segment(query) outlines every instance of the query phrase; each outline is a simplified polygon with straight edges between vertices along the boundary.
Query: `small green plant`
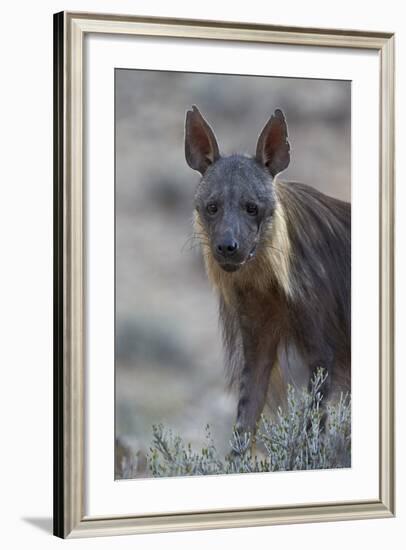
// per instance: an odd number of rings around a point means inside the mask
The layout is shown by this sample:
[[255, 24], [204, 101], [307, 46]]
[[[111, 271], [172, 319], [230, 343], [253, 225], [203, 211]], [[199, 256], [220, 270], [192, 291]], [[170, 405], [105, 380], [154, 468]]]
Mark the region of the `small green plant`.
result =
[[276, 419], [272, 420], [262, 415], [255, 438], [249, 433], [240, 433], [234, 429], [230, 442], [230, 453], [224, 457], [220, 457], [216, 449], [209, 425], [206, 426], [206, 445], [199, 452], [192, 449], [191, 445], [184, 442], [182, 438], [160, 424], [153, 426], [153, 440], [148, 459], [148, 463], [151, 474], [156, 477], [185, 476], [317, 469], [343, 468], [351, 466], [351, 400], [348, 394], [341, 396], [338, 402], [321, 407], [323, 397], [321, 391], [328, 374], [322, 369], [318, 369], [313, 377], [310, 391], [303, 390], [299, 394], [289, 385], [286, 410], [278, 409]]

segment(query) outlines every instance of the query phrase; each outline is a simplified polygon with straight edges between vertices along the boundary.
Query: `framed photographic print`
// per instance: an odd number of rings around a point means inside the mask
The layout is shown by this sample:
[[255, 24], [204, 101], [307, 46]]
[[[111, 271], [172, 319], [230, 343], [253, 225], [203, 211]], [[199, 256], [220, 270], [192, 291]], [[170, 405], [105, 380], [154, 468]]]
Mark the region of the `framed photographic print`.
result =
[[60, 538], [383, 517], [394, 515], [394, 36], [390, 33], [279, 27], [253, 24], [62, 12], [54, 17], [55, 266], [54, 353], [54, 533]]

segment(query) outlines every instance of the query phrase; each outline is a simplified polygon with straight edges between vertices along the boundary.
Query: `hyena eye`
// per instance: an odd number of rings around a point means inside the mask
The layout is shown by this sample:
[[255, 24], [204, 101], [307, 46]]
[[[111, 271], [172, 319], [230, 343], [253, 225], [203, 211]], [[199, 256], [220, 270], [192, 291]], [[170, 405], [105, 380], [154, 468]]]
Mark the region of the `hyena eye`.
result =
[[217, 213], [218, 209], [217, 205], [214, 203], [209, 203], [206, 208], [208, 213], [211, 215], [213, 215]]
[[258, 212], [258, 208], [256, 204], [252, 203], [247, 203], [246, 206], [246, 211], [249, 215], [254, 216], [256, 216]]

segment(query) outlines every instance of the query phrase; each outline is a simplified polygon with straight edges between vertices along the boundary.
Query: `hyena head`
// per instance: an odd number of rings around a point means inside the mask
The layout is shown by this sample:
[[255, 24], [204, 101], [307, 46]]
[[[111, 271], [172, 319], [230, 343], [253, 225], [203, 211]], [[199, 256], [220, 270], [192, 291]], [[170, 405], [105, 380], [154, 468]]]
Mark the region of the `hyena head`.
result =
[[266, 237], [267, 230], [277, 207], [277, 199], [273, 181], [276, 175], [288, 166], [290, 158], [290, 148], [287, 138], [287, 128], [284, 116], [280, 110], [276, 110], [263, 129], [259, 137], [255, 157], [250, 157], [239, 154], [221, 157], [214, 133], [197, 108], [193, 106], [192, 110], [187, 112], [185, 132], [185, 154], [188, 165], [201, 173], [202, 177], [195, 194], [196, 217], [205, 238], [205, 243], [216, 263], [226, 272], [235, 272], [255, 259]]

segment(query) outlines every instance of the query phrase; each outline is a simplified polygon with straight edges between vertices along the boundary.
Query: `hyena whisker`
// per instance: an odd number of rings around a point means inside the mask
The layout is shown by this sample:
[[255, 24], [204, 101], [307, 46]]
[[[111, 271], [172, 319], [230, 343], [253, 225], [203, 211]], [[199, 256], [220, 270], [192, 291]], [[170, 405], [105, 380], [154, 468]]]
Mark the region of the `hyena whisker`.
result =
[[201, 250], [203, 246], [207, 246], [205, 245], [197, 244], [199, 245], [192, 246], [187, 248], [187, 252], [192, 252], [196, 250]]
[[189, 251], [194, 248], [198, 247], [203, 244], [209, 244], [207, 240], [207, 239], [204, 238], [196, 234], [193, 234], [187, 238], [185, 242], [182, 246], [181, 251], [182, 253], [187, 247]]

